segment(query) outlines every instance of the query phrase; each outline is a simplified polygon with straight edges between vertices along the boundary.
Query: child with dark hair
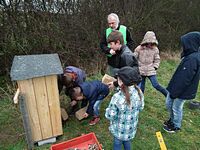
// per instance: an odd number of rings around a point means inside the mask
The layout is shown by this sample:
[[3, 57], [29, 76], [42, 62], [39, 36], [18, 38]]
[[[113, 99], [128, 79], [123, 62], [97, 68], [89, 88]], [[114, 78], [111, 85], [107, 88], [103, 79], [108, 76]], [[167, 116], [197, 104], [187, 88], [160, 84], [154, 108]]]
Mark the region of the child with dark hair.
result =
[[120, 88], [120, 91], [113, 95], [113, 96], [107, 109], [106, 110], [105, 116], [109, 121], [110, 119], [110, 125], [109, 129], [111, 133], [112, 133], [114, 137], [114, 141], [113, 148], [115, 150], [121, 150], [123, 145], [125, 150], [131, 150], [131, 142], [130, 140], [134, 138], [136, 133], [139, 114], [139, 113], [144, 107], [144, 97], [142, 92], [137, 85], [141, 80], [141, 75], [140, 77], [139, 71], [137, 67], [131, 67], [127, 66], [122, 68], [117, 72], [117, 81]]
[[65, 66], [64, 73], [58, 77], [59, 93], [63, 88], [65, 85], [65, 92], [68, 96], [68, 91], [70, 88], [82, 83], [86, 80], [86, 75], [85, 71], [79, 68], [72, 66], [67, 66], [66, 68]]
[[90, 115], [94, 117], [93, 118], [89, 123], [89, 125], [94, 125], [99, 122], [100, 118], [100, 112], [99, 114], [100, 106], [104, 98], [109, 94], [109, 90], [108, 86], [104, 84], [100, 81], [96, 80], [88, 82], [84, 82], [78, 86], [73, 88], [74, 89], [70, 90], [70, 96], [72, 100], [73, 98], [73, 102], [75, 105], [77, 101], [82, 101], [81, 107], [83, 108], [84, 107], [89, 103], [88, 107], [85, 114], [84, 113], [84, 118], [86, 118]]
[[[69, 93], [70, 89], [82, 83], [86, 80], [86, 75], [85, 71], [81, 69], [74, 66], [68, 66], [64, 68], [63, 74], [62, 74], [58, 76], [58, 85], [59, 93], [64, 89], [66, 95], [69, 96]], [[73, 105], [70, 114], [74, 114], [79, 108], [79, 106], [77, 105]]]
[[124, 44], [123, 34], [121, 32], [117, 31], [112, 31], [109, 35], [107, 39], [108, 44], [109, 43], [111, 50], [112, 57], [109, 59], [112, 60], [112, 66], [110, 63], [109, 68], [109, 74], [112, 76], [114, 76], [117, 71], [121, 68], [127, 66], [132, 66], [130, 67], [138, 66], [138, 63], [136, 59], [133, 54], [133, 52], [129, 49], [127, 45]]
[[115, 65], [115, 50], [112, 49], [109, 44], [107, 40], [110, 35], [113, 31], [117, 31], [121, 33], [121, 37], [123, 38], [123, 45], [125, 45], [131, 50], [133, 50], [134, 46], [134, 42], [131, 35], [130, 30], [125, 26], [120, 24], [120, 21], [118, 15], [114, 13], [110, 13], [107, 18], [107, 22], [109, 27], [108, 28], [104, 30], [100, 43], [100, 47], [103, 53], [104, 52], [106, 54], [107, 58], [108, 67], [110, 71], [107, 73], [111, 75], [111, 76], [114, 75], [112, 71], [113, 71], [112, 68], [116, 68]]

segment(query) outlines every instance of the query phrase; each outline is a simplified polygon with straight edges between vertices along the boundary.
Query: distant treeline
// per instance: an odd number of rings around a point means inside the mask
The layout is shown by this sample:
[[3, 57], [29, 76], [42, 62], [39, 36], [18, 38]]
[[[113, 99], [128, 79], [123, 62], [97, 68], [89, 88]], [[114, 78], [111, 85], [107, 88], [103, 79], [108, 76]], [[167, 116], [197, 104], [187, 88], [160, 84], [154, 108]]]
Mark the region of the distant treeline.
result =
[[114, 1], [104, 0], [23, 0], [0, 0], [0, 74], [10, 73], [9, 72], [14, 55], [34, 54], [53, 53], [58, 53], [63, 64], [78, 66], [87, 69], [87, 72], [94, 73], [102, 69], [106, 60], [99, 47], [99, 43], [102, 31], [107, 27], [107, 15], [113, 12], [117, 13], [119, 16], [121, 24], [126, 25], [130, 30], [135, 41], [136, 46], [140, 43], [146, 31], [153, 30], [156, 34], [159, 41], [159, 47], [160, 51], [172, 50], [173, 51], [180, 49], [179, 44], [180, 35], [190, 31], [200, 31], [200, 21], [199, 0], [118, 0]]

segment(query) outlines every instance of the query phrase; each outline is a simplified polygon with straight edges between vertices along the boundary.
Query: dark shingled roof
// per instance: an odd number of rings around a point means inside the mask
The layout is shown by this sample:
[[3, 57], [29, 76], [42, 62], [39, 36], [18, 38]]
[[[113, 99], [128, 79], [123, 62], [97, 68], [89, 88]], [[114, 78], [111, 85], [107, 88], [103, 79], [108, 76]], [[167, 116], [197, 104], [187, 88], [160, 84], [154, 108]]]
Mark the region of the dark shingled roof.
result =
[[38, 55], [29, 55], [15, 56], [13, 62], [11, 69], [11, 74], [10, 72], [11, 79], [12, 81], [17, 80], [23, 80], [38, 77], [52, 75], [58, 74], [62, 74], [63, 72], [63, 71], [60, 60], [58, 56], [58, 54], [42, 54]]

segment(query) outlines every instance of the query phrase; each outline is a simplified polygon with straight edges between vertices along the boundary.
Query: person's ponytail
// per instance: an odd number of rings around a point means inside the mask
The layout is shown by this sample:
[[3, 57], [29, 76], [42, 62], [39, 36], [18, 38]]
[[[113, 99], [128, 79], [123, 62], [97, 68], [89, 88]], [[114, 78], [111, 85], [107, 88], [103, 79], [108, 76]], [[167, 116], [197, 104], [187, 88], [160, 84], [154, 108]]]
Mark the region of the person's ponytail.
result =
[[121, 89], [125, 96], [127, 104], [130, 105], [130, 95], [129, 91], [128, 86], [127, 86], [123, 84], [121, 87]]
[[135, 83], [134, 86], [137, 91], [140, 98], [141, 101], [142, 99], [142, 94], [140, 89]]

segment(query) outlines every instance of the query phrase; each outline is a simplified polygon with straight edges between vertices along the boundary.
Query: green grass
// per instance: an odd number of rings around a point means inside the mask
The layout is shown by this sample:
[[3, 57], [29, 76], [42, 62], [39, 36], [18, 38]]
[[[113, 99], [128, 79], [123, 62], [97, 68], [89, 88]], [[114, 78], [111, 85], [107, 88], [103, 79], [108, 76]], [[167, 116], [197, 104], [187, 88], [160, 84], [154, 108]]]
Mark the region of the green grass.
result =
[[[160, 148], [158, 141], [156, 137], [156, 132], [161, 131], [163, 137], [168, 150], [196, 150], [200, 149], [200, 142], [199, 138], [200, 132], [200, 110], [190, 110], [188, 107], [188, 102], [185, 103], [184, 108], [184, 114], [182, 126], [182, 131], [178, 133], [174, 134], [170, 134], [163, 131], [162, 126], [163, 121], [168, 118], [168, 114], [165, 107], [165, 99], [163, 95], [154, 89], [148, 80], [146, 84], [145, 95], [145, 105], [144, 109], [140, 114], [137, 133], [136, 132], [136, 137], [132, 141], [132, 149], [145, 150], [159, 150]], [[13, 102], [4, 94], [6, 96], [1, 97], [0, 104], [0, 149], [7, 150], [19, 150], [26, 149], [26, 144], [22, 121], [18, 106], [14, 106]], [[79, 121], [74, 117], [70, 117], [68, 121], [63, 124], [63, 128], [64, 134], [57, 138], [57, 143], [71, 139], [79, 136], [84, 133], [95, 132], [96, 135], [99, 141], [103, 146], [105, 150], [111, 150], [112, 148], [113, 138], [108, 129], [109, 121], [105, 119], [104, 115], [106, 107], [108, 106], [111, 95], [110, 94], [106, 100], [103, 103], [101, 107], [101, 121], [97, 125], [93, 126], [89, 126], [88, 123], [90, 119]], [[166, 87], [174, 71], [177, 66], [178, 62], [173, 60], [163, 60], [158, 71], [158, 80], [160, 84]], [[39, 147], [35, 145], [35, 149], [40, 150], [50, 149], [50, 143]], [[90, 78], [89, 80], [99, 79], [103, 76], [97, 75]], [[200, 87], [197, 94], [196, 100], [200, 101]]]

